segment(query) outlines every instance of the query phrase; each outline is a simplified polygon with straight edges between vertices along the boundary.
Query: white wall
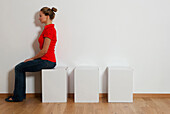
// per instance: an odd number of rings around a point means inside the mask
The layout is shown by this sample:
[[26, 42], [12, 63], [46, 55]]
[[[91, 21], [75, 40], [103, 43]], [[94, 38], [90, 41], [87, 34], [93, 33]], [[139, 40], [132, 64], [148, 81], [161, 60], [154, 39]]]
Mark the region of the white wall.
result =
[[[0, 35], [1, 43], [0, 48], [1, 52], [0, 67], [0, 93], [5, 93], [12, 92], [14, 81], [14, 70], [15, 65], [24, 60], [35, 55], [38, 51], [38, 46], [37, 39], [43, 27], [38, 20], [38, 11], [44, 6], [48, 6], [50, 7], [55, 6], [59, 10], [54, 21], [58, 30], [58, 42], [56, 51], [58, 59], [58, 66], [69, 66], [69, 92], [73, 93], [73, 70], [75, 66], [82, 65], [99, 66], [100, 70], [100, 92], [103, 93], [107, 92], [106, 66], [117, 65], [130, 66], [134, 68], [134, 93], [170, 93], [170, 82], [169, 84], [170, 76], [170, 33], [169, 35], [170, 27], [170, 12], [169, 14], [170, 6], [170, 0], [121, 0], [117, 1], [109, 0], [66, 0], [68, 1], [60, 0], [38, 0], [34, 1], [32, 0], [26, 1], [20, 0], [16, 1], [6, 0], [1, 0], [0, 8], [1, 10], [1, 16], [0, 20], [1, 24], [0, 29]], [[41, 92], [40, 72], [35, 73], [27, 73], [27, 93]]]

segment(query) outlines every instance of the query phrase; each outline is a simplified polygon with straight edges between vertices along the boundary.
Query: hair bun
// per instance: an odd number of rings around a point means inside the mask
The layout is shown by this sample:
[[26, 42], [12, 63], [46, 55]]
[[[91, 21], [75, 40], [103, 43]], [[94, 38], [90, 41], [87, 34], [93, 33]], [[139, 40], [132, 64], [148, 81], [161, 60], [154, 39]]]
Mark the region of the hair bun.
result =
[[57, 9], [53, 7], [51, 10], [55, 12], [57, 12]]

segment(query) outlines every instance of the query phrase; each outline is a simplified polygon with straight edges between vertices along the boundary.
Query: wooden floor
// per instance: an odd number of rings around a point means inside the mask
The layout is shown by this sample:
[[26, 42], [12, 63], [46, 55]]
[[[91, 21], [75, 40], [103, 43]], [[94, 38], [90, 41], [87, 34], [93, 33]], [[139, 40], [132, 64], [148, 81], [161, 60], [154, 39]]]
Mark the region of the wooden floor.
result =
[[5, 102], [4, 99], [6, 97], [0, 97], [0, 114], [170, 114], [170, 98], [134, 98], [134, 102], [132, 103], [108, 103], [106, 98], [100, 98], [100, 102], [98, 103], [74, 103], [73, 98], [68, 98], [68, 102], [66, 103], [42, 103], [40, 97], [34, 98], [28, 98], [22, 102], [14, 103]]

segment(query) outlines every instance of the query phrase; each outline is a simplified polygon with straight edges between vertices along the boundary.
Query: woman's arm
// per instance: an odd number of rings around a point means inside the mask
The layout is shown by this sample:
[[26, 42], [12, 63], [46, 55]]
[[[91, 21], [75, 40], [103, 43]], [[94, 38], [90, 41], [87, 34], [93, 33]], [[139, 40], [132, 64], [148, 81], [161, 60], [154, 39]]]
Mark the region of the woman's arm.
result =
[[33, 57], [29, 59], [26, 59], [24, 62], [30, 61], [41, 57], [47, 53], [51, 40], [50, 38], [46, 37], [45, 38], [42, 50], [40, 50], [40, 52], [36, 55]]

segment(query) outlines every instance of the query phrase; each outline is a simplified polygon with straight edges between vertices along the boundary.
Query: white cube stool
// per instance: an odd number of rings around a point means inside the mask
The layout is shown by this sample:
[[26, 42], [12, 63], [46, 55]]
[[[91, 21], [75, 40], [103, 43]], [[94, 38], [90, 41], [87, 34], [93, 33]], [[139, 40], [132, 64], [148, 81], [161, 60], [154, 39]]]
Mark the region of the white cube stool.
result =
[[57, 67], [54, 69], [43, 69], [42, 72], [42, 102], [67, 102], [67, 67]]
[[99, 102], [99, 71], [98, 67], [76, 67], [74, 73], [74, 101], [77, 102], [88, 102], [90, 103], [95, 102]]
[[133, 102], [133, 70], [129, 67], [108, 67], [108, 102]]

